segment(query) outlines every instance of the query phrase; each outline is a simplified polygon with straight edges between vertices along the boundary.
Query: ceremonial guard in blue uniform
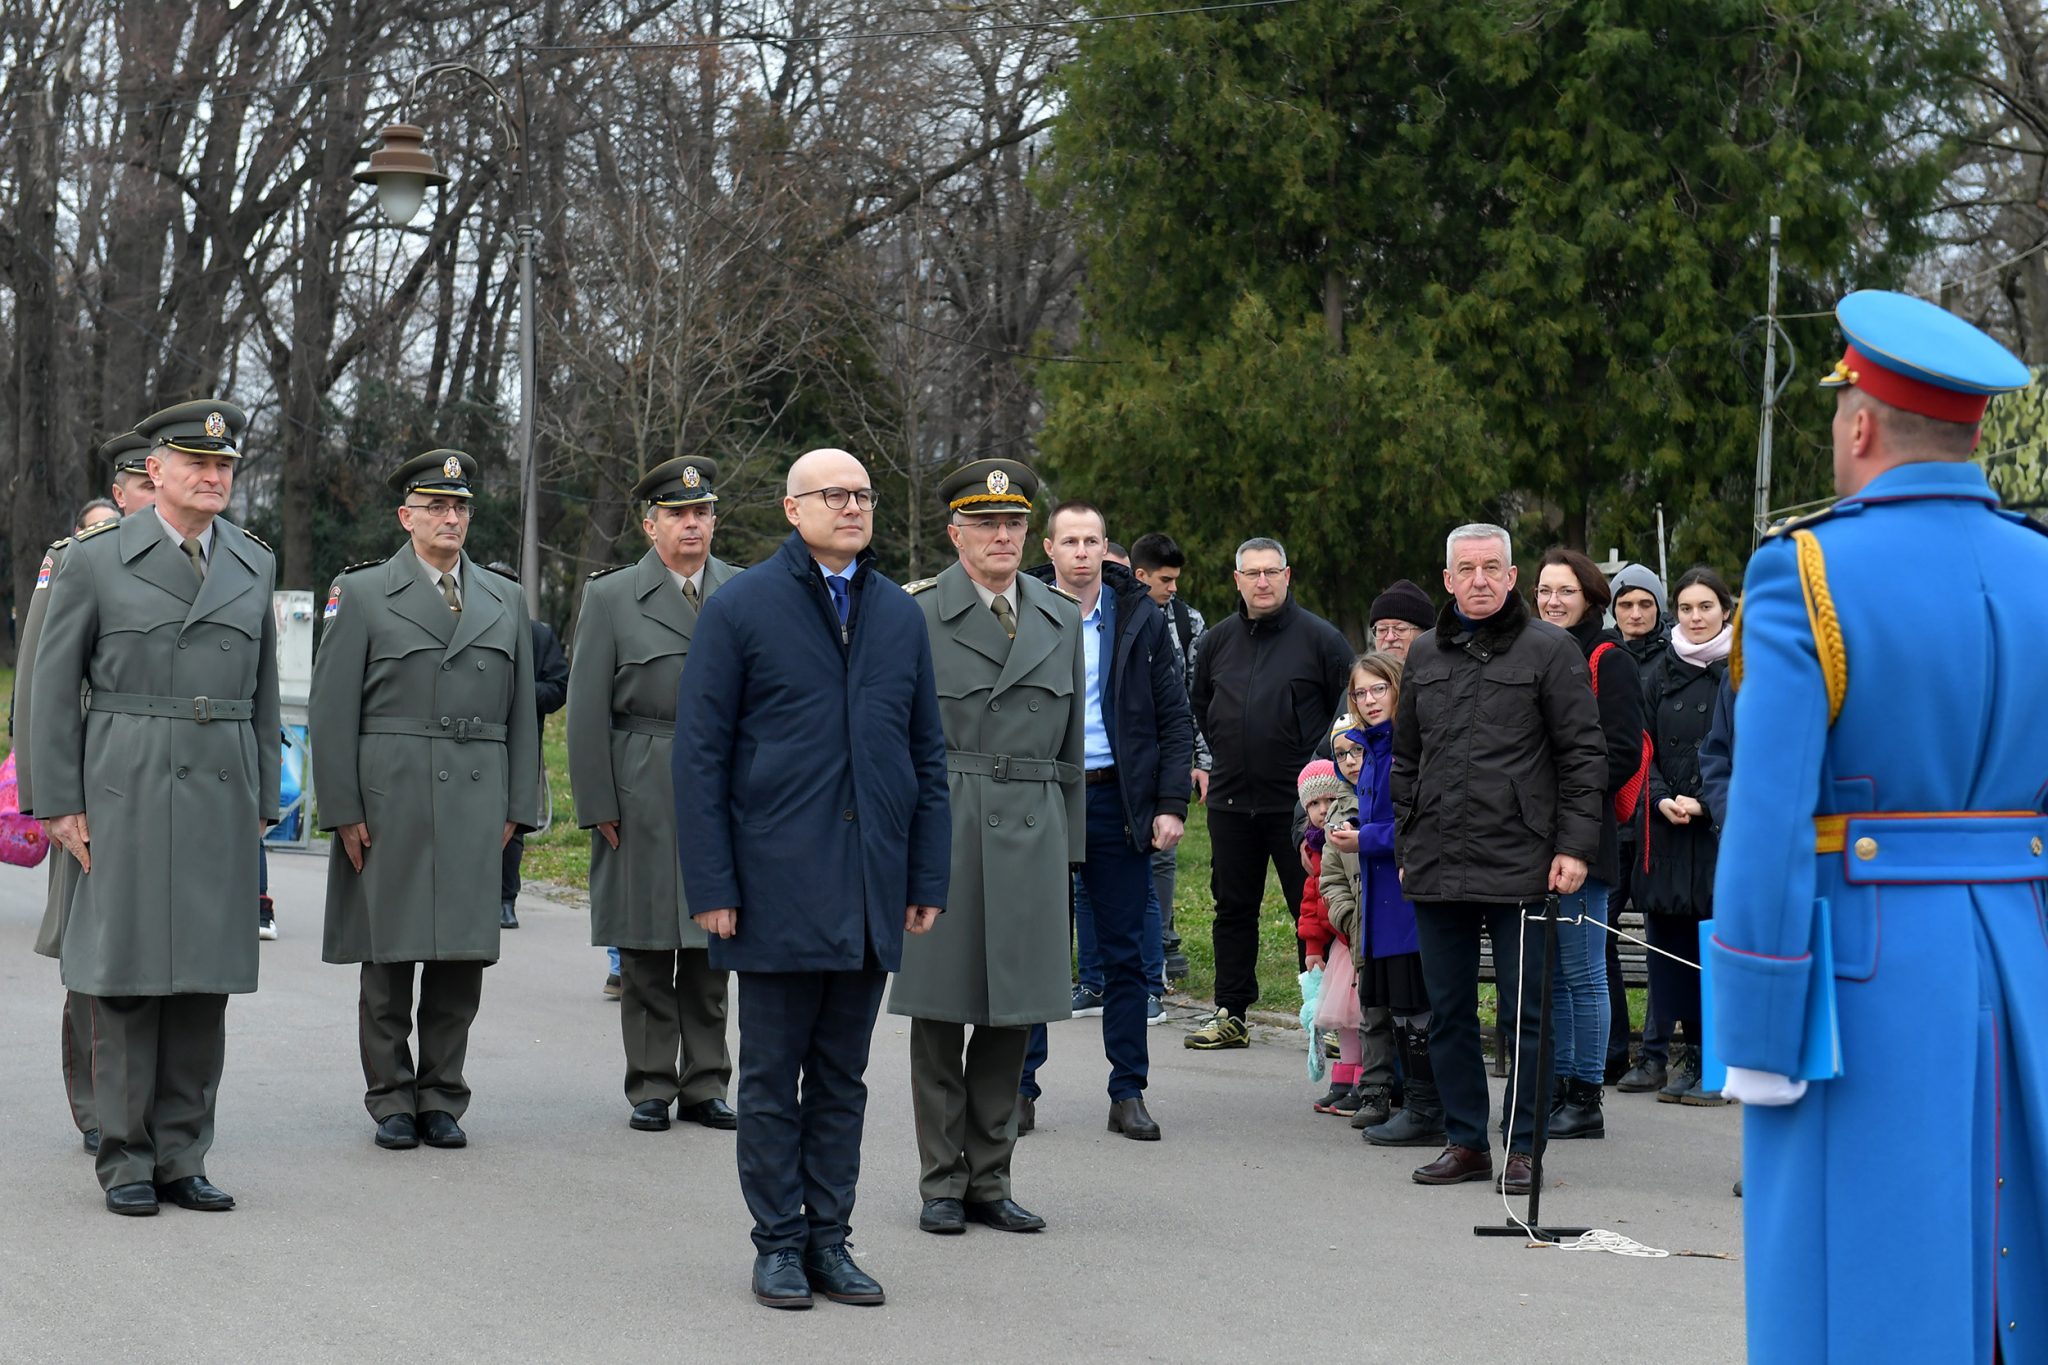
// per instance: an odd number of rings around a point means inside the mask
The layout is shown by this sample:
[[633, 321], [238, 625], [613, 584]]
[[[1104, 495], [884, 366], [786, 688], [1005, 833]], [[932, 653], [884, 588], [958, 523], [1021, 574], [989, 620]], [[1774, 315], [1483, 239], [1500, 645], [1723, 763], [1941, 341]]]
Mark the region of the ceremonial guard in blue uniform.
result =
[[1875, 291], [1848, 295], [1836, 311], [1849, 349], [1826, 384], [1838, 390], [1833, 433], [1838, 502], [1830, 511], [1777, 528], [1749, 563], [1731, 670], [1737, 680], [1734, 768], [1718, 868], [1711, 962], [1717, 1051], [1730, 1068], [1727, 1092], [1744, 1100], [1748, 1341], [1754, 1365], [2048, 1362], [2048, 940], [2043, 917], [2048, 759], [2048, 534], [2001, 507], [1971, 455], [1988, 395], [2026, 386], [2030, 373], [1987, 336], [1927, 302]]

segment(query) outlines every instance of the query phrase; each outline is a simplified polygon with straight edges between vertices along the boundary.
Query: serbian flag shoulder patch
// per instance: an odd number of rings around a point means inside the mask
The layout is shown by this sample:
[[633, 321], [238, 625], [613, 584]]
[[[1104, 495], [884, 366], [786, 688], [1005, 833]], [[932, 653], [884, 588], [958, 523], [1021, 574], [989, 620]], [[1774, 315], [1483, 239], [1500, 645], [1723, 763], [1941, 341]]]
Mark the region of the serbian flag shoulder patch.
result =
[[53, 570], [53, 557], [46, 553], [41, 563], [35, 584], [35, 590], [41, 590], [49, 587]]
[[331, 592], [330, 596], [325, 605], [323, 613], [323, 620], [332, 619], [337, 615], [341, 598], [340, 588], [336, 587]]

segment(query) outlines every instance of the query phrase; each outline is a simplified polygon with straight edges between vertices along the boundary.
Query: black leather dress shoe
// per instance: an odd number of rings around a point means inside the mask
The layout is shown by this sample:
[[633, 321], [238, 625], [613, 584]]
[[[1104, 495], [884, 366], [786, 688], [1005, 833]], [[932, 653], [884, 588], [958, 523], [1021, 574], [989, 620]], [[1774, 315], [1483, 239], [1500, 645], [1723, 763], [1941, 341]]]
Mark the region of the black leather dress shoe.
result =
[[501, 901], [501, 929], [515, 929], [520, 928], [513, 901]]
[[105, 1196], [106, 1205], [110, 1212], [127, 1216], [152, 1216], [159, 1212], [159, 1203], [154, 1186], [148, 1182], [138, 1182], [113, 1187], [107, 1190]]
[[1019, 1136], [1035, 1131], [1035, 1101], [1033, 1097], [1020, 1094], [1017, 1101], [1017, 1129]]
[[1144, 1141], [1158, 1141], [1161, 1135], [1159, 1127], [1149, 1114], [1141, 1096], [1113, 1102], [1109, 1110], [1108, 1131], [1122, 1134], [1130, 1139]]
[[813, 1305], [810, 1283], [804, 1268], [802, 1255], [793, 1249], [787, 1249], [756, 1257], [751, 1288], [758, 1303], [777, 1309], [810, 1309]]
[[859, 1268], [843, 1244], [807, 1251], [802, 1258], [803, 1270], [811, 1288], [834, 1302], [862, 1306], [879, 1306], [885, 1302], [884, 1292], [879, 1283]]
[[155, 1186], [157, 1196], [188, 1210], [214, 1212], [231, 1210], [236, 1206], [234, 1198], [214, 1186], [202, 1175], [195, 1175]]
[[946, 1235], [962, 1234], [965, 1230], [965, 1217], [962, 1201], [949, 1198], [925, 1200], [919, 1219], [919, 1229], [928, 1233]]
[[679, 1107], [677, 1114], [678, 1119], [694, 1122], [709, 1128], [727, 1130], [734, 1130], [737, 1126], [737, 1115], [722, 1099], [711, 1099]]
[[378, 1123], [374, 1140], [378, 1147], [394, 1150], [415, 1149], [419, 1144], [419, 1136], [414, 1116], [402, 1113], [389, 1116]]
[[87, 1154], [96, 1156], [100, 1146], [101, 1134], [99, 1128], [93, 1128], [83, 1132], [82, 1145], [83, 1149]]
[[962, 1207], [966, 1218], [998, 1230], [1013, 1232], [1035, 1232], [1047, 1227], [1044, 1219], [1023, 1209], [1012, 1200], [1005, 1198], [991, 1201], [966, 1201]]
[[420, 1137], [427, 1145], [438, 1148], [460, 1148], [466, 1146], [467, 1138], [453, 1116], [447, 1112], [430, 1110], [419, 1113], [417, 1121]]
[[667, 1102], [658, 1098], [637, 1103], [634, 1107], [629, 1122], [631, 1128], [642, 1131], [667, 1131], [671, 1126]]

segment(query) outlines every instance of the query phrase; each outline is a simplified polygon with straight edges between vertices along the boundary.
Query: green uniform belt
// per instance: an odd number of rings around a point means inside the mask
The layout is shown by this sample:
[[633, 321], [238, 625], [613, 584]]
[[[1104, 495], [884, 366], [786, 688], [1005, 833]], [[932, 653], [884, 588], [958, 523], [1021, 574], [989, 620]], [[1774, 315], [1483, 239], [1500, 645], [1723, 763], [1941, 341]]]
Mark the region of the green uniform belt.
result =
[[362, 717], [358, 727], [359, 734], [400, 735], [450, 739], [460, 742], [476, 741], [505, 742], [508, 732], [506, 725], [483, 722], [479, 719], [443, 717], [439, 721], [394, 717]]
[[642, 734], [671, 740], [675, 732], [675, 722], [668, 720], [663, 720], [626, 713], [615, 713], [611, 714], [610, 725], [612, 730]]
[[1082, 770], [1075, 765], [1052, 759], [1019, 758], [1005, 755], [949, 750], [947, 754], [947, 772], [987, 777], [999, 782], [1009, 781], [1070, 782], [1082, 779]]
[[91, 694], [89, 710], [163, 718], [190, 720], [202, 724], [217, 720], [247, 721], [253, 718], [253, 699], [219, 699], [202, 696], [178, 697], [96, 691]]

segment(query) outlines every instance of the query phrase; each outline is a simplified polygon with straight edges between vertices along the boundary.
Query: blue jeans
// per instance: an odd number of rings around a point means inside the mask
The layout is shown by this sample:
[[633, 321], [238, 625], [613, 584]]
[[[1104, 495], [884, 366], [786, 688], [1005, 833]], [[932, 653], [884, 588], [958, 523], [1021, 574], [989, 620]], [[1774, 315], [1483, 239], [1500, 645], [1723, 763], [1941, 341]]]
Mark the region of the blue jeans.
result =
[[1604, 1078], [1611, 1007], [1606, 978], [1606, 932], [1592, 923], [1562, 923], [1580, 917], [1606, 925], [1608, 885], [1589, 876], [1577, 893], [1560, 896], [1552, 1022], [1555, 1045], [1554, 1074], [1598, 1085]]
[[[1164, 962], [1155, 910], [1150, 854], [1136, 849], [1128, 834], [1119, 792], [1111, 783], [1087, 789], [1087, 857], [1075, 881], [1077, 917], [1084, 895], [1101, 907], [1091, 918], [1103, 989], [1102, 1040], [1110, 1071], [1108, 1093], [1112, 1102], [1139, 1096], [1146, 1087], [1149, 1062], [1147, 1035], [1147, 998]], [[1047, 1057], [1047, 1031], [1042, 1024], [1032, 1029], [1018, 1092], [1035, 1100], [1041, 1093], [1034, 1074]]]
[[[1077, 873], [1074, 878], [1073, 905], [1080, 985], [1099, 995], [1103, 990], [1104, 978], [1096, 936], [1095, 918], [1084, 877]], [[1163, 995], [1165, 957], [1161, 910], [1155, 880], [1147, 884], [1141, 947], [1145, 979], [1149, 994]], [[1148, 854], [1148, 868], [1153, 865]]]
[[620, 962], [619, 949], [615, 946], [606, 948], [609, 961], [609, 968], [611, 975], [616, 976], [620, 974]]

